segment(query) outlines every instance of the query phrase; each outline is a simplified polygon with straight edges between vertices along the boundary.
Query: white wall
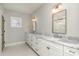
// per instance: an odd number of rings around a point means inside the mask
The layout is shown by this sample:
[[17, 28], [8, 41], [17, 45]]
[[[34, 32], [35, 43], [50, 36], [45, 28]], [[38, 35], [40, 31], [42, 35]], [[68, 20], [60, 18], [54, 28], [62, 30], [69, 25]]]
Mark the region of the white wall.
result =
[[48, 33], [46, 34], [52, 33], [52, 9], [54, 4], [48, 4], [50, 3], [46, 4], [42, 4], [44, 5], [42, 6], [37, 10], [33, 13], [33, 17], [34, 15], [37, 16], [37, 32], [44, 33]]
[[[37, 10], [33, 13], [33, 16], [37, 16], [38, 19], [37, 24], [37, 32], [51, 34], [52, 32], [52, 9], [54, 5], [52, 2], [52, 4], [50, 3], [46, 4], [45, 4], [42, 6]], [[79, 6], [78, 8], [79, 4], [74, 3], [76, 4], [72, 3], [68, 4], [65, 3], [63, 4], [67, 10], [67, 35], [72, 36], [79, 37], [79, 25], [78, 27], [79, 23]]]
[[68, 4], [63, 4], [67, 10], [67, 35], [78, 37], [79, 37], [79, 3], [69, 3], [71, 4], [66, 3]]
[[[32, 30], [31, 16], [32, 15], [26, 14], [24, 14], [11, 11], [5, 11], [4, 18], [5, 16], [5, 39], [6, 45], [14, 43], [19, 42], [25, 41], [25, 37], [23, 36], [25, 36], [25, 32], [31, 32]], [[10, 21], [10, 16], [21, 17], [22, 17], [22, 28], [11, 28]]]

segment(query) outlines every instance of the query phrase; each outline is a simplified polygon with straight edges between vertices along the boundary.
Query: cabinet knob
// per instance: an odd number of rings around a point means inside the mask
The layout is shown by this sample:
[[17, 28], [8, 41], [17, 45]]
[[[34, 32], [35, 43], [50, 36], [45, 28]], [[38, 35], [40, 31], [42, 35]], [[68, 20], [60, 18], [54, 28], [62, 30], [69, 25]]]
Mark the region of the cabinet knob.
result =
[[49, 50], [51, 48], [49, 47], [45, 47]]
[[70, 50], [69, 51], [69, 52], [75, 54], [75, 52]]

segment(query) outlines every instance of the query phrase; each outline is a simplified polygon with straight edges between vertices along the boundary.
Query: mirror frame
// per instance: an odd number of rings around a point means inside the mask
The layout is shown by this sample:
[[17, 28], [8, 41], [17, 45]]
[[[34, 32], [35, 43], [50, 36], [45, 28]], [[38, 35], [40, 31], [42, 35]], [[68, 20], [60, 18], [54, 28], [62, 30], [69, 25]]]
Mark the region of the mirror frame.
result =
[[65, 9], [60, 11], [56, 13], [55, 14], [56, 14], [60, 12], [65, 11], [65, 32], [63, 33], [59, 32], [61, 33], [57, 32], [54, 32], [54, 19], [53, 21], [54, 17], [54, 13], [53, 15], [52, 13], [52, 33], [59, 34], [67, 34], [67, 10]]

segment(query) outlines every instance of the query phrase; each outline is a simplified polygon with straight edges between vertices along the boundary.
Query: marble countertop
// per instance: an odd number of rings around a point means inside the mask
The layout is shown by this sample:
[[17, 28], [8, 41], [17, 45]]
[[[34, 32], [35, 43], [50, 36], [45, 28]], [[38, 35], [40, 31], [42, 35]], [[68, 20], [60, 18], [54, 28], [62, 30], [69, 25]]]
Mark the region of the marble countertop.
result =
[[[72, 43], [60, 41], [61, 39], [59, 38], [49, 38], [48, 40], [48, 38], [45, 40], [51, 41], [52, 43], [52, 41], [63, 45], [67, 46], [78, 49], [79, 51], [79, 42], [75, 44], [76, 43]], [[62, 39], [62, 40], [63, 40], [64, 39]]]
[[36, 34], [30, 33], [39, 37], [41, 37], [45, 40], [52, 42], [57, 42], [55, 43], [61, 44], [65, 46], [66, 46], [78, 49], [79, 51], [79, 39], [78, 42], [75, 43], [75, 41], [71, 42], [66, 42], [62, 40], [66, 40], [66, 38], [62, 39], [64, 38], [56, 38], [52, 36], [48, 36], [41, 34]]

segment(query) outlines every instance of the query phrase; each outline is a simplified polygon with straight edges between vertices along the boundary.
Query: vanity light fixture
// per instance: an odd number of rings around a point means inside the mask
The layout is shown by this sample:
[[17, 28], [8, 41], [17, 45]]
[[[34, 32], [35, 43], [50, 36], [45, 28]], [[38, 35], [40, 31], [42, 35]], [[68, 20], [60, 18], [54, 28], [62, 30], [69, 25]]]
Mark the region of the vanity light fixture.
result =
[[60, 3], [56, 4], [52, 11], [53, 15], [54, 14], [60, 11], [64, 10], [64, 8], [62, 4], [63, 3]]
[[37, 19], [36, 16], [33, 16], [32, 18], [33, 28], [33, 32], [37, 31], [36, 30], [36, 23]]
[[36, 16], [33, 16], [32, 18], [32, 22], [37, 21], [37, 20]]

